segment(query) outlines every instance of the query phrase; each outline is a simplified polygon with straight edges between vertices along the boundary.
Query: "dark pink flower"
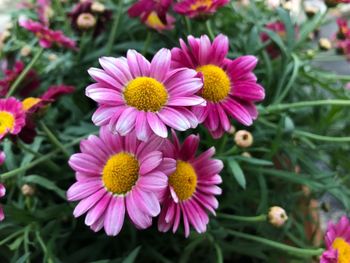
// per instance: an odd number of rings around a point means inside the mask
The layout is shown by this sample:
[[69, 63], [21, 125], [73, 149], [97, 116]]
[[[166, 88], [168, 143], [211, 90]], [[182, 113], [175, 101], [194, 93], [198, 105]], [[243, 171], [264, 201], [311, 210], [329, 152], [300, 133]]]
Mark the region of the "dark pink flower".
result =
[[[12, 83], [14, 82], [24, 69], [24, 63], [21, 61], [16, 61], [12, 68], [13, 69], [4, 69], [4, 77], [0, 82], [0, 96], [5, 96], [7, 93]], [[23, 97], [25, 97], [38, 88], [40, 84], [40, 81], [37, 74], [35, 70], [31, 69], [27, 74], [23, 81], [21, 83], [19, 89], [19, 95]]]
[[[277, 22], [273, 22], [266, 24], [265, 28], [270, 30], [276, 33], [283, 39], [285, 39], [286, 35], [286, 31], [284, 23], [283, 23], [280, 21], [275, 21]], [[278, 46], [274, 43], [270, 43], [266, 48], [267, 51], [271, 57], [271, 58], [275, 58], [279, 56], [280, 54], [280, 50]], [[271, 40], [269, 36], [266, 32], [262, 32], [260, 36], [262, 42], [266, 42], [270, 40]]]
[[72, 27], [77, 31], [81, 31], [80, 27], [78, 24], [78, 20], [79, 16], [86, 14], [89, 14], [93, 16], [95, 20], [94, 30], [93, 31], [95, 36], [101, 33], [105, 28], [108, 23], [111, 19], [112, 18], [112, 14], [111, 10], [105, 9], [103, 5], [101, 4], [98, 5], [96, 9], [95, 5], [97, 4], [89, 0], [81, 2], [80, 2], [73, 7], [72, 11], [68, 14], [71, 20]]
[[204, 17], [212, 14], [216, 12], [218, 8], [224, 6], [229, 3], [229, 0], [184, 0], [174, 5], [174, 11], [180, 14], [185, 15], [191, 18]]
[[348, 38], [350, 38], [350, 28], [349, 28], [347, 20], [342, 18], [338, 18], [337, 20], [338, 30], [337, 34], [337, 38], [342, 40]]
[[144, 22], [147, 26], [160, 32], [160, 31], [167, 30], [171, 30], [174, 28], [175, 18], [172, 16], [168, 14], [166, 16], [166, 23], [163, 23], [160, 19], [155, 11], [153, 11], [144, 19], [143, 17], [144, 15], [141, 16], [141, 20], [144, 20]]
[[76, 49], [76, 42], [73, 40], [65, 36], [62, 31], [55, 31], [50, 29], [46, 26], [45, 25], [38, 22], [33, 21], [29, 19], [24, 18], [20, 18], [19, 21], [19, 25], [22, 27], [35, 34], [39, 41], [40, 46], [44, 48], [50, 48], [55, 44], [59, 46], [60, 46], [71, 49]]
[[[4, 185], [0, 183], [0, 198], [4, 197], [6, 193], [6, 189]], [[3, 221], [5, 217], [2, 206], [0, 204], [0, 221]]]
[[345, 3], [350, 3], [350, 0], [325, 0], [326, 5], [329, 7], [334, 7], [338, 5], [338, 4]]

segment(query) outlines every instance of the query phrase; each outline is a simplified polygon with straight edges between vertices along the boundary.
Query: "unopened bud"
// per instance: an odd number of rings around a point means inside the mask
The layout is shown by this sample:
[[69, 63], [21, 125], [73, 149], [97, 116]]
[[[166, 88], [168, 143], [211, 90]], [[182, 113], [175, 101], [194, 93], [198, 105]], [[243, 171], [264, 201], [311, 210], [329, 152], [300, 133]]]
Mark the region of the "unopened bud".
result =
[[238, 146], [243, 148], [250, 147], [253, 143], [253, 138], [252, 134], [248, 131], [244, 130], [241, 130], [237, 131], [234, 138], [235, 142]]
[[89, 29], [94, 27], [96, 23], [96, 19], [95, 18], [92, 14], [88, 13], [83, 13], [79, 15], [77, 19], [77, 24], [78, 28], [84, 30]]
[[241, 155], [244, 157], [249, 158], [253, 157], [252, 156], [249, 152], [243, 152]]
[[230, 129], [228, 131], [229, 134], [232, 135], [236, 132], [236, 128], [235, 127], [231, 125]]
[[51, 53], [51, 54], [48, 55], [48, 60], [52, 62], [56, 60], [58, 59], [56, 58], [58, 58], [56, 54]]
[[292, 5], [293, 5], [292, 1], [287, 1], [289, 2], [285, 2], [283, 6], [283, 8], [287, 10], [287, 11], [291, 11], [293, 7]]
[[313, 17], [315, 14], [319, 12], [319, 8], [315, 6], [311, 5], [305, 6], [305, 10], [304, 8], [306, 14], [309, 18]]
[[320, 40], [319, 38], [319, 46], [321, 50], [323, 50], [327, 51], [331, 49], [332, 47], [332, 45], [329, 39], [325, 38], [321, 38]]
[[35, 188], [33, 186], [26, 184], [24, 184], [21, 189], [23, 195], [26, 196], [33, 196], [35, 193]]
[[288, 217], [284, 209], [280, 207], [276, 206], [274, 206], [270, 208], [268, 214], [268, 219], [269, 223], [276, 227], [280, 227], [283, 226], [288, 219]]
[[93, 2], [91, 6], [91, 10], [94, 12], [99, 13], [103, 13], [105, 10], [105, 6], [101, 3], [97, 2]]
[[21, 56], [26, 57], [30, 54], [32, 50], [31, 47], [26, 45], [27, 46], [22, 47], [22, 49], [20, 51]]

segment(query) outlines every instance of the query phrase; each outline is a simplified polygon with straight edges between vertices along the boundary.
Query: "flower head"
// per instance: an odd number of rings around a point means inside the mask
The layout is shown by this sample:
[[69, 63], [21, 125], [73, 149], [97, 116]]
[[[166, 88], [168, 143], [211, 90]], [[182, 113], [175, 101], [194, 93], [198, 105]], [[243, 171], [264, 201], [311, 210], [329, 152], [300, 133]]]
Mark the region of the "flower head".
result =
[[111, 130], [123, 136], [135, 130], [138, 139], [145, 141], [154, 133], [161, 137], [166, 138], [168, 134], [167, 130], [167, 126], [175, 129], [181, 131], [196, 127], [198, 123], [197, 119], [194, 115], [188, 108], [189, 106], [206, 104], [203, 99], [194, 94], [202, 88], [202, 83], [201, 79], [197, 77], [197, 72], [193, 70], [185, 68], [170, 70], [171, 56], [170, 50], [165, 49], [161, 49], [154, 57], [151, 62], [147, 61], [142, 55], [133, 50], [129, 50], [127, 54], [127, 58], [122, 57], [120, 58], [104, 57], [100, 59], [100, 63], [103, 69], [92, 68], [88, 71], [91, 76], [97, 83], [88, 86], [86, 90], [86, 95], [97, 102], [99, 106], [92, 118], [95, 125], [100, 126], [108, 125]]
[[[4, 72], [4, 77], [0, 82], [0, 96], [5, 96], [10, 88], [12, 84], [19, 76], [24, 69], [24, 63], [21, 61], [16, 61], [13, 66], [12, 69], [5, 69]], [[21, 83], [19, 89], [19, 94], [24, 97], [26, 96], [38, 88], [40, 84], [40, 81], [37, 74], [35, 70], [31, 69], [26, 75], [24, 79]]]
[[60, 46], [71, 49], [76, 49], [76, 45], [75, 41], [65, 36], [62, 31], [55, 31], [50, 29], [46, 26], [45, 25], [38, 22], [33, 21], [29, 19], [24, 18], [20, 18], [19, 21], [19, 25], [22, 27], [35, 34], [39, 41], [40, 46], [44, 48], [50, 48], [55, 44], [59, 46]]
[[347, 38], [350, 38], [350, 28], [349, 28], [347, 20], [342, 18], [338, 18], [337, 21], [338, 28], [337, 37], [338, 39], [343, 40]]
[[337, 224], [329, 223], [327, 231], [325, 237], [326, 248], [327, 250], [323, 253], [321, 258], [320, 263], [348, 263], [350, 258], [350, 223], [349, 219], [344, 215]]
[[[286, 37], [286, 29], [284, 23], [280, 21], [275, 21], [277, 22], [273, 22], [266, 24], [265, 28], [274, 32], [279, 35], [282, 39], [285, 39]], [[266, 48], [267, 51], [271, 58], [275, 58], [279, 56], [280, 54], [280, 50], [278, 46], [274, 43], [270, 43]], [[271, 40], [269, 35], [265, 32], [262, 32], [260, 36], [262, 42], [266, 42], [270, 40]]]
[[204, 233], [209, 220], [207, 212], [208, 211], [215, 215], [215, 210], [218, 206], [218, 202], [215, 195], [221, 195], [221, 189], [216, 185], [223, 182], [219, 174], [223, 167], [222, 161], [212, 158], [215, 152], [215, 148], [211, 148], [197, 156], [196, 153], [199, 143], [199, 136], [191, 135], [185, 139], [184, 143], [181, 145], [177, 137], [175, 132], [173, 132], [173, 142], [167, 141], [164, 153], [165, 156], [176, 160], [176, 169], [169, 177], [169, 185], [159, 218], [158, 225], [158, 229], [162, 232], [167, 232], [170, 228], [175, 234], [182, 219], [186, 237], [188, 237], [190, 232], [190, 224], [199, 233]]
[[141, 17], [141, 18], [147, 26], [160, 32], [161, 31], [166, 30], [170, 30], [174, 28], [175, 18], [172, 16], [168, 14], [166, 15], [166, 19], [165, 23], [161, 21], [159, 17], [155, 11], [153, 11], [145, 17], [143, 17], [147, 15], [145, 14], [144, 13]]
[[229, 0], [184, 0], [174, 5], [174, 11], [180, 14], [185, 15], [191, 18], [202, 18], [212, 14], [216, 12], [217, 9], [229, 3]]
[[16, 99], [12, 97], [11, 97], [7, 99], [0, 99], [0, 140], [4, 138], [7, 134], [18, 134], [21, 130], [25, 124], [25, 113], [22, 108], [22, 103]]
[[107, 9], [100, 3], [88, 0], [86, 1], [80, 2], [74, 6], [72, 10], [69, 14], [71, 21], [72, 26], [75, 30], [80, 31], [89, 29], [93, 28], [93, 33], [95, 37], [105, 30], [106, 26], [111, 19], [112, 18], [112, 14], [111, 10]]
[[218, 138], [230, 130], [231, 125], [229, 117], [232, 117], [244, 125], [251, 125], [254, 119], [259, 115], [253, 102], [262, 100], [265, 95], [263, 87], [256, 83], [257, 79], [252, 71], [255, 67], [257, 63], [257, 59], [253, 56], [243, 56], [233, 60], [226, 58], [229, 46], [228, 39], [225, 35], [218, 35], [212, 43], [206, 35], [205, 35], [200, 38], [188, 37], [189, 48], [182, 39], [180, 43], [181, 48], [176, 48], [172, 49], [172, 67], [179, 68], [185, 67], [194, 69], [202, 74], [204, 85], [199, 94], [207, 101], [206, 107], [200, 107], [193, 105], [192, 110], [198, 118], [199, 122], [203, 122], [214, 138]]
[[167, 187], [167, 175], [173, 172], [176, 166], [174, 159], [164, 158], [160, 150], [165, 140], [154, 135], [146, 142], [139, 141], [134, 132], [124, 136], [110, 133], [107, 127], [101, 127], [99, 137], [91, 136], [80, 144], [81, 153], [73, 154], [68, 163], [76, 172], [77, 182], [70, 187], [67, 193], [68, 201], [80, 201], [74, 211], [74, 216], [78, 217], [87, 212], [85, 222], [93, 231], [98, 231], [104, 227], [106, 234], [115, 236], [121, 231], [126, 212], [134, 224], [139, 229], [144, 229], [150, 226], [153, 218], [160, 213], [160, 201]]
[[[0, 198], [4, 197], [6, 193], [6, 189], [4, 185], [0, 183]], [[2, 206], [0, 204], [0, 221], [3, 221], [5, 217]]]

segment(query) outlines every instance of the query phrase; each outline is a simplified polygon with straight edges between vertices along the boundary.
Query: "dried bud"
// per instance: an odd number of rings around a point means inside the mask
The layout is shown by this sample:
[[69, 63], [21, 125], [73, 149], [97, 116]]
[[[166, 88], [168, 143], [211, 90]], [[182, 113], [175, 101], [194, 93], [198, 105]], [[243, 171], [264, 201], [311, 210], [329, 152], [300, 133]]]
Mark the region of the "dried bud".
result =
[[307, 7], [306, 5], [304, 9], [306, 14], [309, 18], [310, 18], [314, 16], [314, 15], [320, 11], [318, 7], [317, 6], [309, 5]]
[[52, 53], [48, 55], [48, 60], [52, 62], [56, 60], [58, 59], [56, 58], [58, 58], [56, 54]]
[[250, 158], [253, 156], [248, 152], [243, 152], [241, 155], [244, 157]]
[[235, 127], [231, 125], [230, 130], [229, 128], [228, 134], [232, 135], [236, 132], [236, 128]]
[[250, 147], [253, 143], [253, 138], [252, 134], [248, 131], [244, 130], [241, 130], [237, 131], [234, 138], [235, 142], [238, 146], [243, 148]]
[[325, 38], [321, 38], [320, 40], [319, 38], [319, 46], [321, 50], [323, 50], [327, 51], [331, 49], [332, 47], [332, 45], [329, 39]]
[[283, 6], [283, 8], [289, 11], [291, 11], [293, 8], [293, 3], [290, 1], [286, 2], [285, 2]]
[[30, 55], [31, 51], [32, 51], [31, 47], [26, 45], [27, 46], [22, 47], [22, 49], [20, 51], [21, 56], [26, 57], [29, 55]]
[[284, 209], [280, 207], [276, 206], [274, 206], [270, 208], [268, 214], [268, 219], [269, 223], [276, 227], [280, 227], [283, 226], [288, 219], [288, 217]]
[[99, 13], [103, 13], [105, 10], [105, 6], [101, 3], [97, 2], [93, 2], [91, 6], [91, 10], [94, 12]]
[[96, 25], [96, 19], [92, 14], [88, 13], [83, 13], [79, 15], [77, 19], [77, 24], [78, 28], [84, 30], [92, 28]]
[[35, 188], [33, 186], [26, 184], [24, 184], [21, 189], [23, 195], [26, 196], [33, 196], [35, 193]]

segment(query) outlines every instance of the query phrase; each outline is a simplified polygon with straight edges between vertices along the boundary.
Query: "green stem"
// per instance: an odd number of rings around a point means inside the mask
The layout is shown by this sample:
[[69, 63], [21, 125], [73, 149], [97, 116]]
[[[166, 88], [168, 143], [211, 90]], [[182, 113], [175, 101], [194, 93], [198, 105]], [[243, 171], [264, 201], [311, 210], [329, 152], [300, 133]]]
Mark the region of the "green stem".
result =
[[112, 51], [114, 42], [116, 37], [116, 34], [117, 32], [120, 19], [123, 9], [124, 0], [119, 0], [118, 9], [114, 16], [112, 28], [109, 37], [107, 44], [107, 55], [110, 55]]
[[69, 153], [64, 147], [61, 143], [51, 131], [45, 124], [43, 121], [40, 121], [40, 125], [43, 130], [52, 144], [62, 151], [63, 154], [67, 157], [71, 156], [70, 155]]
[[218, 150], [220, 150], [217, 152], [222, 153], [223, 153], [226, 145], [227, 144], [228, 136], [229, 135], [225, 134], [224, 135], [222, 139]]
[[224, 262], [223, 260], [223, 256], [221, 247], [215, 242], [214, 245], [217, 257], [217, 261], [215, 262], [219, 263], [223, 263]]
[[215, 36], [212, 29], [211, 22], [209, 19], [206, 21], [206, 26], [209, 36], [211, 39], [212, 40], [214, 40]]
[[292, 103], [280, 104], [272, 105], [264, 109], [261, 113], [262, 114], [269, 114], [275, 112], [292, 109], [314, 106], [328, 105], [345, 106], [350, 106], [350, 100], [316, 100], [312, 101], [304, 101]]
[[27, 74], [34, 65], [38, 60], [42, 54], [44, 50], [45, 49], [41, 48], [40, 49], [30, 62], [21, 73], [11, 86], [6, 96], [6, 98], [10, 97], [15, 91], [26, 76]]
[[218, 213], [217, 216], [219, 218], [227, 219], [236, 221], [249, 222], [263, 222], [267, 220], [267, 216], [265, 214], [257, 215], [259, 216], [254, 216], [250, 217], [244, 216], [231, 215], [222, 213]]
[[320, 256], [324, 251], [325, 250], [321, 248], [317, 249], [307, 249], [299, 248], [283, 244], [279, 242], [274, 241], [260, 237], [232, 230], [226, 230], [227, 233], [234, 236], [248, 240], [254, 241], [271, 247], [285, 252], [289, 254], [301, 257], [305, 257]]
[[183, 16], [183, 20], [184, 19], [187, 30], [187, 32], [188, 34], [186, 35], [191, 35], [192, 33], [192, 29], [191, 22], [189, 18], [185, 16]]
[[[48, 160], [57, 154], [61, 151], [61, 149], [57, 149], [41, 157], [26, 165], [10, 171], [2, 174], [0, 175], [0, 179], [5, 179], [10, 178], [19, 174], [20, 173], [25, 171], [36, 166], [37, 165]], [[78, 143], [88, 135], [84, 135], [86, 136], [80, 137], [67, 144], [66, 144], [62, 146], [66, 149]]]
[[148, 30], [145, 42], [144, 43], [143, 52], [141, 53], [145, 56], [146, 56], [152, 39], [152, 31], [150, 30]]

